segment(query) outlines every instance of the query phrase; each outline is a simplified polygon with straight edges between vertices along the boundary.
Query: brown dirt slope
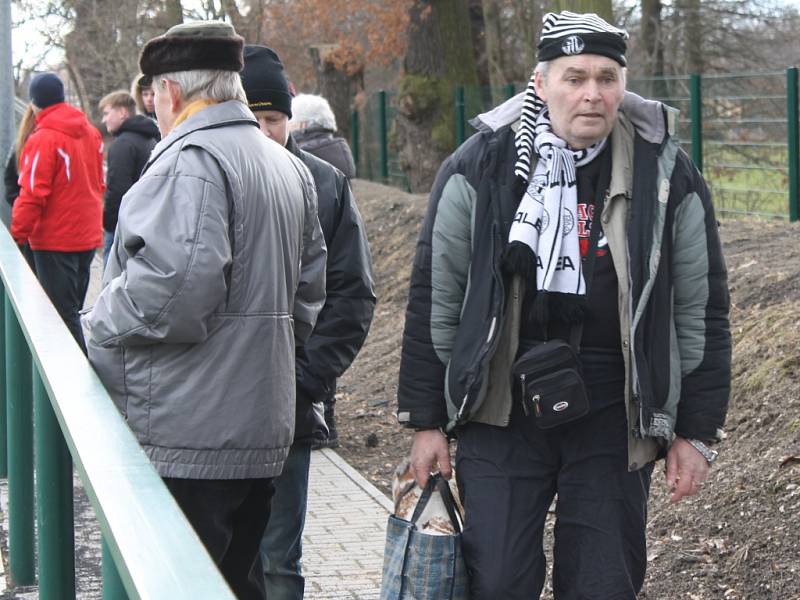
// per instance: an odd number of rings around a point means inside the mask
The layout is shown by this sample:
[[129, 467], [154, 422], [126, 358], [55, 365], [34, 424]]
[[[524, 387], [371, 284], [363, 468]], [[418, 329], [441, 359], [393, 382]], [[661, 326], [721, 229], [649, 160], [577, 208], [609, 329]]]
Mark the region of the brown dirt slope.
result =
[[[657, 467], [650, 500], [648, 574], [642, 598], [655, 599], [725, 600], [762, 599], [800, 600], [800, 341], [800, 225], [742, 220], [723, 220], [721, 230], [730, 277], [734, 355], [734, 381], [725, 442], [720, 446], [720, 456], [701, 495], [672, 506], [663, 482], [662, 464]], [[387, 491], [393, 467], [407, 454], [411, 435], [397, 425], [394, 417], [400, 345], [410, 270], [419, 226], [426, 207], [426, 197], [363, 181], [355, 181], [354, 190], [368, 230], [374, 260], [379, 301], [369, 338], [356, 362], [341, 380], [338, 409], [344, 457], [382, 490]]]

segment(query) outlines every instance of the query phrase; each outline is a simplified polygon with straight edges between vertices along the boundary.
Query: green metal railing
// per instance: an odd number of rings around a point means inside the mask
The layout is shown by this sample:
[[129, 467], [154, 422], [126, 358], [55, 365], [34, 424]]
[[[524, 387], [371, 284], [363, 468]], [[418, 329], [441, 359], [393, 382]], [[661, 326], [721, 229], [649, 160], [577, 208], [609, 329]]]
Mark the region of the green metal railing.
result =
[[[682, 117], [678, 121], [677, 139], [687, 150], [709, 184], [717, 211], [721, 214], [741, 214], [785, 218], [796, 222], [800, 217], [800, 140], [797, 68], [792, 67], [783, 72], [743, 73], [720, 75], [698, 75], [632, 79], [628, 81], [628, 89], [647, 97], [655, 98], [679, 109]], [[394, 94], [383, 91], [369, 98], [360, 123], [358, 177], [408, 186], [408, 181], [394, 158], [396, 151], [392, 143]], [[468, 118], [512, 96], [525, 86], [510, 84], [501, 89], [482, 87], [455, 87], [453, 93], [453, 139], [456, 146], [472, 134]], [[377, 156], [378, 164], [371, 163]]]
[[[74, 463], [99, 522], [103, 538], [104, 599], [138, 598], [233, 599], [233, 594], [124, 421], [106, 391], [38, 283], [5, 227], [0, 226], [0, 312], [1, 383], [0, 412], [7, 420], [0, 432], [0, 464], [8, 478], [9, 576], [16, 585], [35, 584], [37, 568], [40, 600], [75, 599], [74, 535], [72, 473]], [[38, 562], [34, 559], [38, 541]]]

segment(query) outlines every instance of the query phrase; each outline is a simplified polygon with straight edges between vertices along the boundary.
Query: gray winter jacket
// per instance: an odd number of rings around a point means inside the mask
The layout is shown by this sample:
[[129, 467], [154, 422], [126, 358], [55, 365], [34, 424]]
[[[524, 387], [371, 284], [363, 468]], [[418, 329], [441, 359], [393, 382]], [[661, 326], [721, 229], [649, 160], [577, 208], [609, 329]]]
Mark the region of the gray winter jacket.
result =
[[209, 107], [189, 117], [156, 146], [140, 180], [125, 194], [102, 292], [90, 313], [85, 316], [89, 358], [161, 476], [200, 479], [270, 478], [279, 474], [293, 438], [295, 383], [295, 339], [302, 342], [312, 329], [325, 299], [326, 251], [318, 219], [314, 183], [306, 167], [290, 153], [261, 134], [249, 109], [240, 102], [230, 101]]

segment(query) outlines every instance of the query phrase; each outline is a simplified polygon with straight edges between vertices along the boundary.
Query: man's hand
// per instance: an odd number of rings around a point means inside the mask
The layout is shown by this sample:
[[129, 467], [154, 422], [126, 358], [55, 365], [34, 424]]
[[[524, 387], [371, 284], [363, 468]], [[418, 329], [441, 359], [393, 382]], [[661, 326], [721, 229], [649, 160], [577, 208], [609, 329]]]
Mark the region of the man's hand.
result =
[[699, 492], [708, 475], [709, 465], [705, 457], [684, 438], [676, 437], [668, 452], [666, 459], [666, 483], [672, 489], [671, 502], [676, 503], [684, 497], [691, 496]]
[[415, 433], [410, 455], [410, 461], [413, 475], [418, 485], [424, 488], [432, 471], [437, 464], [440, 472], [444, 478], [449, 480], [452, 474], [448, 441], [444, 434], [437, 429], [419, 431]]

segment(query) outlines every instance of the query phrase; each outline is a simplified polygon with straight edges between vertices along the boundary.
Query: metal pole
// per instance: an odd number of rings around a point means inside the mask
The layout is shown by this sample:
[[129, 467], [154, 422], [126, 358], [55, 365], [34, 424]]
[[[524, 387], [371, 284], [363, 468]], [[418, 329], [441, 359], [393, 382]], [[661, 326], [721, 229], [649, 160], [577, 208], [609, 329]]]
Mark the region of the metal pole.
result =
[[690, 102], [691, 124], [692, 154], [693, 161], [699, 170], [703, 171], [702, 125], [702, 82], [700, 74], [692, 74], [690, 77]]
[[505, 94], [507, 99], [509, 99], [515, 96], [516, 94], [516, 90], [515, 85], [514, 83], [510, 83], [505, 86]]
[[102, 568], [103, 594], [103, 600], [127, 600], [128, 597], [108, 546], [104, 536], [102, 542]]
[[4, 314], [5, 308], [5, 289], [0, 282], [0, 478], [7, 478], [8, 474], [7, 449], [7, 403], [5, 359], [6, 355], [5, 318]]
[[5, 297], [6, 362], [8, 449], [9, 533], [9, 570], [16, 585], [31, 585], [35, 583], [34, 531], [32, 389], [30, 352], [9, 298]]
[[37, 367], [33, 365], [33, 374], [34, 417], [35, 423], [34, 433], [36, 450], [36, 497], [39, 550], [39, 600], [75, 600], [74, 546], [72, 460], [59, 425]]
[[457, 86], [455, 92], [455, 105], [456, 145], [459, 146], [465, 141], [465, 122], [466, 118], [465, 113], [465, 88], [462, 86]]
[[359, 129], [359, 116], [357, 110], [353, 110], [351, 116], [351, 148], [357, 174], [358, 174], [359, 158], [359, 139], [360, 134]]
[[389, 175], [388, 160], [388, 134], [387, 111], [387, 93], [383, 90], [378, 91], [379, 107], [379, 112], [380, 152], [380, 158], [381, 176], [384, 181], [388, 180]]
[[800, 184], [798, 180], [799, 176], [800, 144], [800, 128], [798, 124], [798, 67], [789, 67], [786, 72], [787, 100], [788, 163], [789, 183], [789, 215], [790, 221], [795, 222], [800, 218]]
[[11, 0], [0, 0], [0, 164], [4, 167], [15, 136], [14, 117], [14, 89], [12, 47], [12, 31]]

